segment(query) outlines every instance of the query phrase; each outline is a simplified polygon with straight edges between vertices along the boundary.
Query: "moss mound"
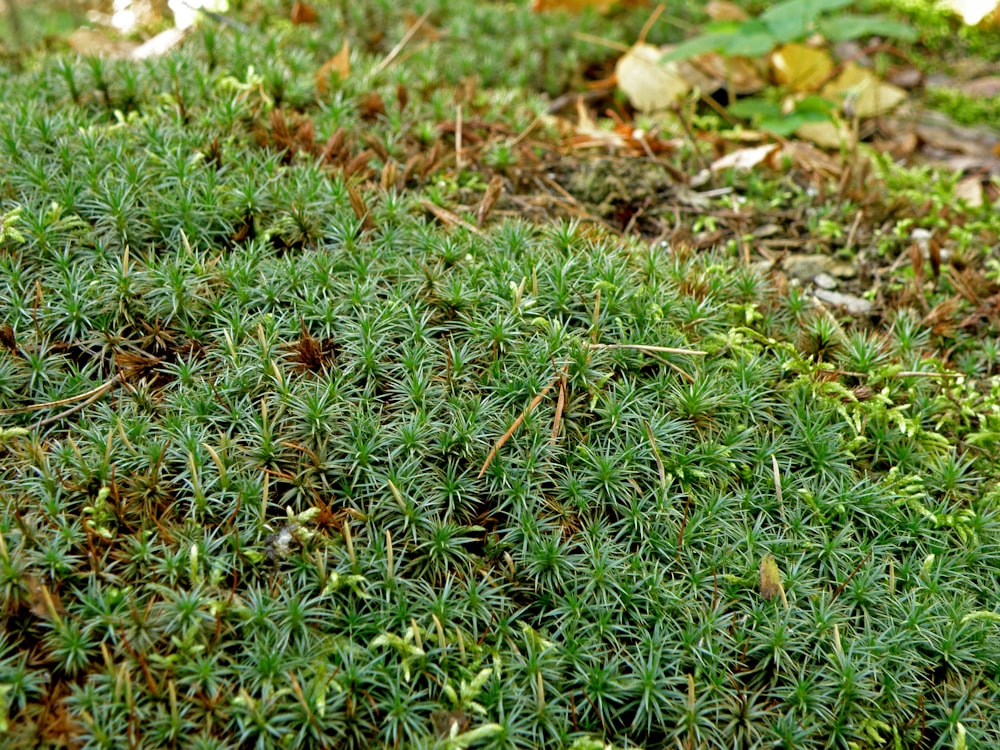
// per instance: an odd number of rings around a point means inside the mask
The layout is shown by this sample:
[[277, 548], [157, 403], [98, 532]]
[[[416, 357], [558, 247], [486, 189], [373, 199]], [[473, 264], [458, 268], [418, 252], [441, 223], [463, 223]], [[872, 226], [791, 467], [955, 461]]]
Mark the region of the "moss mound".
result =
[[[1000, 502], [987, 453], [963, 453], [951, 432], [963, 388], [925, 356], [929, 332], [902, 313], [888, 333], [855, 331], [726, 258], [628, 241], [571, 222], [542, 227], [506, 219], [484, 230], [441, 226], [426, 209], [424, 188], [377, 186], [391, 153], [375, 158], [371, 181], [352, 179], [350, 142], [331, 162], [320, 145], [357, 112], [353, 98], [319, 105], [297, 90], [294, 69], [283, 88], [246, 71], [253, 44], [207, 30], [170, 58], [142, 64], [52, 58], [5, 81], [0, 109], [0, 323], [0, 624], [0, 726], [3, 742], [91, 747], [600, 747], [602, 742], [650, 747], [994, 747], [1000, 745]], [[312, 135], [272, 107], [281, 91], [320, 123]]]

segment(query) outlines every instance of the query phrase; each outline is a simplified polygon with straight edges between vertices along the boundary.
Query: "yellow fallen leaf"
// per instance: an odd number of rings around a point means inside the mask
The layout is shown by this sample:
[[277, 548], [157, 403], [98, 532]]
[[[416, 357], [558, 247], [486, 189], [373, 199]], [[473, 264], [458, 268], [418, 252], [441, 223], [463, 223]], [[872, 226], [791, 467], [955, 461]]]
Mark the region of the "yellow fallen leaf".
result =
[[879, 79], [875, 74], [851, 61], [835, 79], [823, 87], [821, 95], [834, 101], [843, 101], [845, 116], [865, 118], [882, 115], [890, 111], [906, 99], [906, 92], [902, 89]]
[[833, 62], [827, 51], [796, 43], [790, 43], [782, 46], [772, 53], [770, 60], [775, 80], [793, 91], [815, 91], [826, 82], [833, 69]]
[[653, 45], [638, 43], [619, 59], [616, 65], [616, 76], [618, 87], [625, 94], [636, 109], [642, 112], [650, 112], [669, 108], [690, 90], [690, 83], [681, 76], [676, 63], [660, 63], [663, 52]]
[[762, 559], [760, 565], [760, 593], [763, 598], [769, 600], [778, 595], [786, 608], [788, 604], [783, 585], [781, 572], [773, 556], [768, 553]]
[[340, 50], [323, 64], [318, 70], [315, 76], [315, 80], [317, 91], [321, 94], [326, 94], [330, 86], [330, 73], [336, 73], [340, 80], [346, 79], [350, 73], [350, 51], [348, 42], [345, 39]]
[[823, 148], [834, 150], [844, 147], [849, 149], [853, 148], [855, 141], [855, 134], [844, 122], [822, 121], [803, 124], [795, 131], [795, 135], [802, 139], [815, 144]]

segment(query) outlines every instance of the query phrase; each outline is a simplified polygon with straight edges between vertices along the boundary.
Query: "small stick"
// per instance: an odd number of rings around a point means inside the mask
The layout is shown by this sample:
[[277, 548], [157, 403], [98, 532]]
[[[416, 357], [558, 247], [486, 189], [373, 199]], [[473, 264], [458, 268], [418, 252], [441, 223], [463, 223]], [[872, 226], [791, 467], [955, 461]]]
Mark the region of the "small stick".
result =
[[785, 515], [783, 503], [783, 498], [780, 473], [779, 467], [776, 455], [772, 454], [772, 465], [775, 490], [782, 518], [784, 520]]
[[500, 449], [514, 433], [524, 420], [542, 400], [551, 388], [559, 382], [562, 374], [558, 374], [539, 394], [535, 396], [526, 408], [522, 412], [490, 451], [484, 463], [477, 476], [477, 479], [482, 477], [489, 467]]
[[463, 110], [461, 104], [456, 104], [455, 136], [455, 149], [456, 167], [461, 170], [464, 165], [462, 154], [462, 139], [463, 117]]
[[428, 200], [421, 200], [420, 204], [425, 209], [446, 225], [458, 225], [482, 237], [482, 232], [476, 227], [452, 212], [435, 204]]
[[864, 564], [868, 561], [872, 553], [870, 550], [854, 569], [851, 573], [838, 587], [834, 592], [830, 600], [829, 604], [831, 604], [837, 599], [844, 589], [851, 581], [859, 571]]
[[584, 32], [574, 32], [570, 35], [576, 39], [594, 44], [625, 53], [630, 51], [631, 47], [627, 45], [598, 37]]
[[645, 428], [652, 447], [662, 489], [666, 489], [666, 477], [663, 462], [649, 422], [645, 421]]
[[698, 356], [707, 356], [708, 352], [700, 350], [696, 350], [657, 346], [649, 345], [627, 344], [608, 344], [590, 343], [584, 342], [586, 348], [611, 350], [618, 349], [633, 350], [645, 352], [652, 352], [672, 354], [678, 354]]
[[567, 385], [565, 373], [561, 372], [559, 376], [559, 389], [556, 408], [554, 416], [550, 445], [555, 445], [561, 425], [561, 420], [565, 406]]
[[539, 116], [534, 119], [515, 139], [508, 144], [510, 148], [512, 148], [520, 144], [529, 134], [533, 132], [538, 125], [543, 121], [543, 118]]
[[428, 18], [431, 11], [428, 10], [411, 26], [397, 44], [387, 55], [379, 65], [372, 72], [373, 77], [376, 76], [388, 67], [398, 56]]
[[658, 19], [660, 15], [662, 15], [666, 8], [665, 4], [661, 3], [655, 8], [653, 12], [647, 20], [641, 30], [639, 35], [639, 39], [638, 43], [645, 43], [648, 34], [652, 27]]
[[103, 385], [102, 388], [95, 393], [91, 397], [68, 409], [39, 421], [34, 426], [36, 429], [69, 416], [83, 409], [98, 400], [113, 387], [115, 379], [114, 378]]
[[86, 392], [69, 397], [60, 400], [22, 407], [6, 409], [0, 409], [0, 415], [10, 415], [30, 412], [68, 404], [83, 399], [87, 399], [101, 395], [121, 380], [121, 373], [115, 375], [104, 383]]

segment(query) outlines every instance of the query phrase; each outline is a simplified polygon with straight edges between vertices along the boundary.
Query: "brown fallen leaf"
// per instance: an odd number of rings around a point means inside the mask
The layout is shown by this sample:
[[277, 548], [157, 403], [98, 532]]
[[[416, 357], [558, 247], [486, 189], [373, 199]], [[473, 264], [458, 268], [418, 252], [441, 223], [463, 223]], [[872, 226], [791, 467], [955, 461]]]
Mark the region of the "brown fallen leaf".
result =
[[1000, 94], [1000, 76], [995, 75], [983, 77], [957, 84], [955, 88], [962, 93], [971, 97], [994, 97]]
[[292, 6], [290, 17], [293, 24], [301, 25], [308, 24], [317, 24], [319, 21], [319, 15], [315, 9], [306, 3], [299, 0]]
[[348, 41], [345, 39], [339, 51], [325, 62], [317, 71], [315, 78], [316, 87], [318, 92], [323, 95], [329, 92], [331, 74], [336, 74], [340, 80], [346, 79], [350, 73], [350, 50]]
[[[727, 57], [715, 52], [708, 52], [680, 63], [680, 73], [690, 84], [697, 85], [705, 95], [723, 89], [738, 95], [747, 95], [759, 92], [765, 87], [765, 82], [754, 61], [743, 57]], [[697, 74], [689, 72], [687, 66], [693, 67], [702, 77], [698, 79]]]

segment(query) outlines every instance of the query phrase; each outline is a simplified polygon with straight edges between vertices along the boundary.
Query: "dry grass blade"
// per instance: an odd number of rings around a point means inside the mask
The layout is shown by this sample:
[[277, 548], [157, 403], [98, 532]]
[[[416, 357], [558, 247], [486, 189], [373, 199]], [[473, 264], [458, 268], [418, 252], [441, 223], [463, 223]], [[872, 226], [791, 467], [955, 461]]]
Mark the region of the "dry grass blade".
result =
[[410, 41], [417, 33], [426, 21], [432, 12], [428, 10], [415, 21], [396, 45], [379, 64], [372, 72], [372, 76], [375, 77], [389, 66], [399, 55]]
[[477, 210], [477, 227], [482, 228], [488, 218], [490, 213], [503, 191], [503, 178], [499, 175], [494, 175], [491, 179]]
[[559, 390], [556, 408], [553, 421], [553, 427], [551, 436], [550, 445], [554, 445], [556, 443], [561, 425], [561, 421], [565, 406], [567, 385], [565, 373], [561, 372], [559, 376]]
[[478, 235], [482, 234], [478, 228], [461, 218], [452, 212], [427, 200], [420, 201], [422, 207], [446, 225], [451, 226], [458, 225]]
[[371, 217], [371, 213], [364, 198], [355, 185], [348, 183], [347, 188], [352, 209], [357, 217], [362, 223], [363, 229], [366, 231], [374, 230], [375, 226]]
[[707, 356], [708, 351], [648, 345], [628, 344], [612, 344], [584, 343], [585, 347], [592, 349], [617, 350], [632, 350], [650, 353], [660, 353], [699, 356]]
[[482, 467], [477, 475], [477, 479], [482, 477], [489, 467], [499, 451], [515, 432], [524, 420], [534, 409], [554, 386], [561, 381], [562, 375], [561, 372], [536, 396], [532, 400], [498, 441], [490, 451]]
[[87, 399], [84, 405], [99, 397], [116, 384], [122, 379], [122, 374], [116, 374], [106, 382], [90, 390], [80, 394], [55, 401], [48, 402], [22, 407], [6, 409], [0, 409], [0, 415], [12, 415], [47, 409], [76, 402], [82, 399]]

